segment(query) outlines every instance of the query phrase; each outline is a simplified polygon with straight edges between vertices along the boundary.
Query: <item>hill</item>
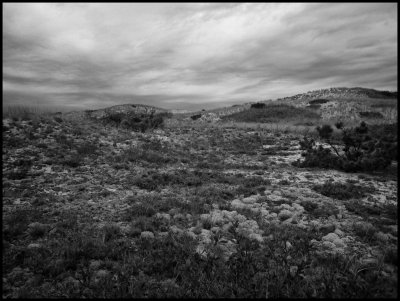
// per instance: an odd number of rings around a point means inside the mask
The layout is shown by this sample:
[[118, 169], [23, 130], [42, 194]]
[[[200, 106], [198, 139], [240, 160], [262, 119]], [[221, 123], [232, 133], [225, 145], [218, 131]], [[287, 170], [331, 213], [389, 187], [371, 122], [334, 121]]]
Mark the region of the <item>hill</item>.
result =
[[[282, 122], [294, 117], [301, 118], [315, 117], [318, 115], [323, 121], [342, 120], [354, 121], [357, 122], [363, 120], [374, 121], [384, 120], [390, 122], [394, 122], [397, 118], [397, 92], [379, 91], [371, 89], [361, 88], [333, 88], [310, 91], [309, 92], [278, 99], [258, 102], [265, 105], [265, 108], [255, 108], [250, 104], [246, 104], [225, 109], [218, 110], [218, 115], [224, 119], [229, 120], [251, 122], [270, 122], [277, 109], [277, 105], [282, 107], [278, 111], [282, 111], [284, 107], [288, 108], [287, 114], [280, 114], [281, 112], [272, 119], [277, 120], [280, 115]], [[292, 107], [303, 110], [294, 110]], [[237, 112], [232, 112], [234, 108]], [[203, 112], [204, 115], [209, 112]]]
[[130, 113], [148, 115], [162, 113], [168, 113], [169, 111], [165, 109], [147, 105], [139, 104], [125, 104], [121, 105], [117, 105], [101, 109], [94, 110], [76, 111], [65, 113], [64, 116], [68, 118], [69, 117], [73, 119], [78, 118], [88, 118], [101, 119], [116, 113], [123, 114], [128, 114]]

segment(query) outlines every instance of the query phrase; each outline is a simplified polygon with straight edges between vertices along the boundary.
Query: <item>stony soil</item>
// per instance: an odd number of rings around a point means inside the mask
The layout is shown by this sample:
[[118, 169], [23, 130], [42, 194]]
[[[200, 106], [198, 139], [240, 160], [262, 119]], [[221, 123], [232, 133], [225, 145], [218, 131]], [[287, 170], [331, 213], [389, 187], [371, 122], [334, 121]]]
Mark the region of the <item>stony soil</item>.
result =
[[[312, 256], [326, 258], [333, 255], [355, 258], [353, 266], [357, 273], [363, 269], [375, 269], [379, 278], [389, 287], [383, 296], [397, 296], [397, 259], [388, 258], [388, 249], [397, 254], [397, 177], [380, 174], [354, 174], [331, 170], [297, 168], [289, 164], [302, 156], [298, 145], [301, 137], [290, 134], [232, 128], [203, 127], [167, 128], [144, 134], [110, 127], [106, 128], [96, 123], [61, 120], [14, 121], [3, 119], [3, 253], [3, 297], [40, 296], [63, 296], [62, 292], [76, 291], [79, 296], [93, 296], [92, 286], [105, 278], [115, 276], [115, 269], [106, 265], [106, 258], [92, 258], [89, 262], [89, 284], [85, 285], [82, 277], [74, 272], [78, 269], [65, 267], [54, 273], [34, 269], [35, 265], [13, 256], [25, 252], [44, 252], [54, 267], [63, 257], [55, 252], [54, 242], [62, 242], [63, 233], [59, 222], [71, 215], [82, 233], [103, 233], [102, 241], [108, 241], [106, 227], [115, 227], [119, 239], [127, 241], [155, 241], [169, 236], [188, 237], [197, 242], [194, 251], [203, 259], [217, 256], [227, 263], [238, 251], [238, 238], [243, 237], [260, 245], [270, 245], [276, 242], [270, 227], [296, 227], [301, 230], [316, 233], [309, 242]], [[313, 187], [329, 182], [338, 183], [351, 183], [371, 191], [360, 197], [341, 200], [320, 194]], [[290, 274], [301, 275], [301, 266], [294, 260], [289, 266]], [[289, 237], [284, 242], [286, 249], [291, 249], [297, 242]], [[28, 212], [27, 218], [20, 222], [21, 212]], [[162, 279], [173, 283], [179, 287], [179, 280]], [[148, 221], [159, 226], [146, 226]], [[20, 231], [14, 228], [20, 224]]]

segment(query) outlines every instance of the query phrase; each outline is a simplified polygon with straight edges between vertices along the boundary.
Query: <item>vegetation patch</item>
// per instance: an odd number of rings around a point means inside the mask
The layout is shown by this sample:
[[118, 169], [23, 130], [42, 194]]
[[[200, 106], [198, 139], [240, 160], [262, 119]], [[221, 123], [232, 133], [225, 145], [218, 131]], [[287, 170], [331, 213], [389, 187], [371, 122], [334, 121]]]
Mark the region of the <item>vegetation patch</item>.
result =
[[315, 99], [308, 102], [310, 103], [308, 104], [312, 105], [319, 104], [323, 104], [328, 102], [331, 100], [325, 99]]
[[197, 115], [193, 115], [190, 117], [192, 120], [196, 120], [202, 117], [202, 115], [200, 114], [195, 114]]
[[231, 120], [241, 122], [252, 122], [267, 123], [280, 122], [290, 120], [294, 120], [303, 118], [312, 119], [320, 119], [320, 115], [310, 110], [302, 108], [297, 108], [293, 106], [282, 104], [276, 104], [272, 105], [267, 105], [262, 108], [250, 108], [250, 109], [228, 115], [222, 117], [223, 120]]
[[359, 112], [359, 114], [361, 117], [370, 118], [377, 118], [381, 119], [385, 117], [379, 112], [371, 111], [365, 111], [363, 112]]
[[265, 108], [266, 106], [266, 104], [264, 103], [253, 103], [255, 104], [251, 104], [251, 108], [260, 109]]
[[[382, 130], [375, 129], [375, 134], [370, 135], [369, 128], [365, 122], [361, 122], [360, 126], [353, 128], [343, 128], [343, 124], [339, 122], [335, 125], [341, 132], [341, 138], [344, 149], [339, 149], [333, 143], [333, 128], [329, 125], [324, 125], [316, 128], [321, 140], [328, 144], [330, 148], [324, 147], [321, 145], [317, 146], [315, 140], [305, 137], [300, 143], [300, 148], [305, 151], [302, 154], [304, 161], [298, 160], [292, 163], [294, 166], [303, 167], [317, 167], [338, 169], [348, 172], [369, 171], [382, 170], [386, 168], [391, 164], [392, 160], [397, 159], [397, 138], [391, 133], [384, 133]], [[376, 131], [383, 132], [381, 136], [377, 137]]]
[[361, 186], [349, 183], [331, 182], [326, 182], [321, 185], [316, 185], [312, 188], [319, 193], [326, 196], [342, 200], [347, 200], [352, 198], [357, 199], [364, 198], [368, 193], [372, 193], [376, 190], [372, 187]]
[[135, 131], [145, 132], [145, 131], [163, 127], [164, 119], [169, 117], [172, 115], [168, 113], [153, 113], [147, 114], [132, 112], [121, 113], [115, 112], [109, 113], [100, 119], [103, 124], [107, 124], [128, 129]]

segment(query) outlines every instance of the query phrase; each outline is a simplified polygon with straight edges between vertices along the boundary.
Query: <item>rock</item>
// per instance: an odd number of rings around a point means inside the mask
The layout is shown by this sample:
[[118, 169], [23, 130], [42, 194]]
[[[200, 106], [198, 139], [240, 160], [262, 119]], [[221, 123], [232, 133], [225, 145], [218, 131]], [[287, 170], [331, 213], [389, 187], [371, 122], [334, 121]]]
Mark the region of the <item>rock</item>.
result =
[[297, 211], [304, 212], [305, 208], [304, 210], [304, 207], [299, 204], [295, 203], [291, 205], [293, 206], [292, 207]]
[[385, 242], [389, 240], [389, 239], [388, 235], [380, 231], [376, 233], [374, 234], [376, 235], [374, 235], [376, 239], [382, 242]]
[[214, 232], [214, 234], [219, 232], [221, 229], [222, 228], [217, 227], [213, 227], [210, 229], [213, 234]]
[[379, 262], [380, 261], [376, 258], [366, 258], [361, 260], [361, 264], [367, 266], [378, 266]]
[[210, 220], [210, 214], [201, 214], [200, 216], [200, 220], [202, 223], [207, 222]]
[[346, 234], [344, 232], [339, 229], [337, 229], [333, 232], [336, 234], [340, 237], [342, 237]]
[[288, 250], [292, 248], [292, 244], [288, 241], [286, 241], [286, 249]]
[[213, 203], [212, 206], [212, 208], [217, 210], [218, 208], [219, 210], [219, 205], [215, 203]]
[[246, 198], [243, 198], [242, 202], [246, 204], [252, 204], [257, 202], [259, 198], [259, 195], [253, 195]]
[[148, 231], [144, 231], [142, 232], [141, 233], [141, 238], [146, 239], [152, 239], [154, 238], [154, 234], [152, 232]]
[[80, 282], [76, 279], [71, 276], [68, 277], [63, 280], [64, 285], [71, 286], [72, 286], [76, 289], [78, 289], [80, 285]]
[[[169, 221], [171, 220], [171, 218], [170, 214], [166, 213], [158, 213], [154, 216], [159, 219], [163, 219]], [[174, 217], [175, 219], [176, 214]]]
[[190, 231], [186, 231], [185, 234], [192, 239], [196, 240], [197, 238], [197, 236], [194, 232]]
[[328, 241], [324, 241], [322, 244], [322, 246], [328, 249], [335, 249], [336, 247], [336, 245], [332, 242]]
[[222, 231], [227, 232], [232, 228], [233, 224], [230, 222], [227, 223], [222, 226]]
[[293, 277], [295, 277], [297, 273], [298, 269], [298, 266], [290, 266], [289, 271], [290, 271], [290, 275]]
[[178, 221], [182, 221], [185, 220], [185, 216], [183, 214], [179, 213], [178, 213], [176, 214], [175, 214], [173, 218]]
[[42, 247], [42, 245], [38, 243], [32, 243], [28, 245], [27, 248], [30, 249], [37, 249]]
[[263, 208], [261, 208], [260, 211], [261, 216], [264, 218], [265, 218], [270, 214], [269, 211]]
[[174, 226], [170, 226], [169, 230], [173, 233], [179, 235], [183, 234], [184, 231], [176, 226], [177, 225], [172, 225]]
[[90, 265], [89, 263], [89, 267], [91, 270], [95, 270], [99, 269], [100, 265], [101, 267], [102, 261], [98, 260], [91, 260]]
[[345, 243], [339, 238], [334, 240], [333, 239], [333, 243], [336, 245], [334, 246], [341, 248], [345, 246]]
[[97, 283], [105, 279], [109, 274], [110, 273], [106, 270], [102, 270], [104, 269], [100, 270], [99, 270], [95, 273], [94, 278], [94, 282]]
[[288, 204], [284, 204], [286, 203], [280, 205], [282, 206], [278, 207], [281, 209], [286, 209], [290, 211], [293, 211], [294, 210], [292, 206]]
[[340, 239], [338, 235], [335, 233], [330, 233], [328, 234], [323, 237], [322, 238], [323, 241], [328, 241], [332, 242], [337, 239]]
[[200, 244], [196, 247], [196, 251], [195, 252], [199, 254], [201, 257], [206, 258], [207, 256], [206, 248], [204, 244]]

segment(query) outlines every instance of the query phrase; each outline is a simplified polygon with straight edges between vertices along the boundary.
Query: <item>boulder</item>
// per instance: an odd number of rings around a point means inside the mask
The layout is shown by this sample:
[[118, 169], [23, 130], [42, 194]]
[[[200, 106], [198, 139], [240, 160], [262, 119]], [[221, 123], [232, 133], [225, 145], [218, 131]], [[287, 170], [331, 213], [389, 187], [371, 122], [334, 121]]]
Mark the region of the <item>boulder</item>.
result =
[[142, 232], [141, 233], [141, 238], [146, 239], [152, 239], [154, 238], [154, 234], [152, 232], [148, 231], [144, 231]]

